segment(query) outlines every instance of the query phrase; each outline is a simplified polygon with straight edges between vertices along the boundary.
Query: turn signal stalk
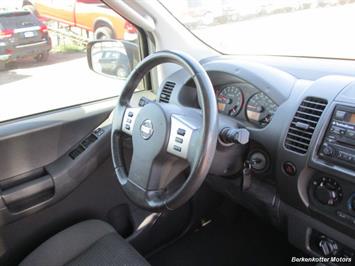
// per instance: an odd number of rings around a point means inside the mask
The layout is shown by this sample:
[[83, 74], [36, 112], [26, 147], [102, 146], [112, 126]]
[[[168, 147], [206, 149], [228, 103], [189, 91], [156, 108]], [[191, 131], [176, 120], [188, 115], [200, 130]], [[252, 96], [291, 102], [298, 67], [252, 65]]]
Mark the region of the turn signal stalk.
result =
[[236, 143], [241, 144], [243, 145], [248, 143], [250, 134], [248, 130], [247, 129], [239, 128], [223, 128], [220, 133], [219, 136], [222, 141], [227, 144]]

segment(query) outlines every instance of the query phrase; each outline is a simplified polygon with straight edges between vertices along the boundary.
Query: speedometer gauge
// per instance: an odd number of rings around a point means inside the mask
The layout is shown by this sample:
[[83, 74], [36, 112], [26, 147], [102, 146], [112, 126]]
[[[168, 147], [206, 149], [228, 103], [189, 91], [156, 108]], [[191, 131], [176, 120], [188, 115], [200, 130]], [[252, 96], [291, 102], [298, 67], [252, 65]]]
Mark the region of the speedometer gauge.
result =
[[269, 97], [262, 92], [261, 92], [254, 94], [248, 101], [246, 114], [249, 121], [262, 127], [266, 126], [270, 123], [272, 118], [278, 107]]
[[240, 111], [243, 105], [243, 95], [240, 89], [234, 85], [229, 85], [227, 86], [222, 88], [219, 93], [217, 97], [218, 108], [219, 112], [232, 116], [237, 116]]

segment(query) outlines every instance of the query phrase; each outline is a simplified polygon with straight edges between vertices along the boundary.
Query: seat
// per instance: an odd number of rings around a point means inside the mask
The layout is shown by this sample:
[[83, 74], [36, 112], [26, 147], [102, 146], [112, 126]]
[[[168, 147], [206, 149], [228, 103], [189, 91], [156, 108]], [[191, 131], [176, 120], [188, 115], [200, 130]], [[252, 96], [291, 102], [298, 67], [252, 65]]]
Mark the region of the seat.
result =
[[112, 226], [100, 220], [88, 220], [72, 226], [58, 233], [43, 243], [23, 260], [20, 264], [22, 266], [42, 266], [77, 265], [93, 266], [102, 265], [118, 266], [122, 265], [129, 266], [145, 266], [149, 264], [137, 251], [116, 232]]

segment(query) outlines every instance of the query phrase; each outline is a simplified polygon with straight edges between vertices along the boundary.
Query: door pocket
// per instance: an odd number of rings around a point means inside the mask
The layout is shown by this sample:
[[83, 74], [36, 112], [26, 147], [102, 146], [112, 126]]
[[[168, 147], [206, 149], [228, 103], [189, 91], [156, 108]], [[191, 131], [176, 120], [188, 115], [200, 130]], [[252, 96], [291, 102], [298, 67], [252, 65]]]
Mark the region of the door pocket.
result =
[[46, 201], [51, 198], [54, 194], [54, 183], [52, 177], [48, 174], [42, 171], [42, 175], [30, 179], [24, 178], [22, 183], [18, 181], [20, 180], [16, 180], [12, 186], [10, 182], [5, 185], [7, 186], [1, 185], [1, 196], [6, 206], [10, 212], [15, 213], [23, 211]]

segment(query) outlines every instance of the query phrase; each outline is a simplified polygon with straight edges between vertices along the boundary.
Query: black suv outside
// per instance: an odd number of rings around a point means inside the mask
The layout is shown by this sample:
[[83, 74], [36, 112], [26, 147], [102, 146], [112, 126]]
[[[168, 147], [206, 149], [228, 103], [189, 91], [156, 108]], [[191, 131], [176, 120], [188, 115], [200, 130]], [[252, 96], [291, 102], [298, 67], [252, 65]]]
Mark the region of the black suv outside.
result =
[[28, 57], [32, 57], [37, 61], [46, 61], [48, 57], [51, 46], [51, 40], [48, 34], [47, 26], [37, 19], [34, 15], [27, 11], [10, 11], [6, 12], [0, 12], [0, 70], [5, 68], [6, 64], [9, 62], [15, 61], [21, 58]]

